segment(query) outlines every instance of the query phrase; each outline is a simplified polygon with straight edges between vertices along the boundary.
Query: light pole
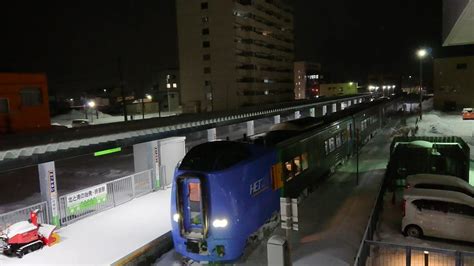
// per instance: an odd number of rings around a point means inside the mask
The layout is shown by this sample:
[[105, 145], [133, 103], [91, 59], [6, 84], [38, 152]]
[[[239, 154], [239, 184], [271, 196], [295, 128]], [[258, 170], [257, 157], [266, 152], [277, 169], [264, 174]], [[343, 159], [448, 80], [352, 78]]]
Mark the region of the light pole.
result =
[[420, 49], [417, 51], [417, 55], [419, 59], [420, 72], [419, 75], [419, 87], [420, 85], [419, 94], [420, 92], [419, 101], [419, 109], [420, 107], [419, 113], [419, 117], [421, 121], [422, 119], [422, 95], [423, 77], [423, 68], [422, 70], [423, 64], [423, 60], [427, 55], [428, 53], [426, 49]]
[[[89, 101], [88, 104], [89, 108], [93, 110], [96, 104], [95, 103], [94, 101]], [[93, 123], [93, 111], [91, 113], [91, 123]]]

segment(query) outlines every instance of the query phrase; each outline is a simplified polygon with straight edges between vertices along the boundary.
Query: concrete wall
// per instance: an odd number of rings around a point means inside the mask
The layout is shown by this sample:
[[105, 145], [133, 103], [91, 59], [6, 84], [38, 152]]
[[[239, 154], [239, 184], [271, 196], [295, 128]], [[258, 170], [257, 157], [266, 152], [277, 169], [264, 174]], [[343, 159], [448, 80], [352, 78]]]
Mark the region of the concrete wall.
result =
[[434, 64], [434, 108], [439, 110], [448, 109], [447, 107], [451, 106], [456, 109], [461, 109], [465, 107], [474, 107], [474, 56], [468, 57], [459, 57], [435, 59]]

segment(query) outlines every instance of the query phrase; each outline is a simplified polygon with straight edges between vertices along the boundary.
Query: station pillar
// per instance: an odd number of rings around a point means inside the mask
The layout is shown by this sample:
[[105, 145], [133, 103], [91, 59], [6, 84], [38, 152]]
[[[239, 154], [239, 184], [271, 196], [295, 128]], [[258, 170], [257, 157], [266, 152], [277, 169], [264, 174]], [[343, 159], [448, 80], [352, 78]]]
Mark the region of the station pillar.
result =
[[173, 137], [171, 138], [156, 140], [144, 143], [135, 144], [133, 147], [134, 163], [135, 172], [141, 172], [151, 170], [153, 190], [163, 189], [172, 183], [173, 175], [175, 168], [180, 160], [185, 156], [185, 137]]
[[208, 142], [215, 141], [217, 138], [217, 132], [216, 128], [212, 128], [207, 130], [207, 138]]
[[316, 117], [316, 112], [315, 108], [310, 108], [310, 116], [312, 117]]
[[248, 121], [246, 122], [247, 128], [247, 136], [251, 136], [255, 135], [255, 133], [254, 120], [250, 120], [252, 121]]
[[38, 165], [38, 170], [40, 182], [40, 188], [42, 201], [46, 201], [48, 206], [48, 210], [53, 225], [60, 226], [60, 219], [58, 199], [57, 186], [55, 166], [54, 160], [53, 162], [49, 162], [43, 163]]
[[274, 124], [279, 124], [281, 120], [281, 116], [279, 115], [275, 115], [274, 118]]
[[297, 119], [301, 118], [301, 112], [299, 111], [295, 111], [295, 119]]

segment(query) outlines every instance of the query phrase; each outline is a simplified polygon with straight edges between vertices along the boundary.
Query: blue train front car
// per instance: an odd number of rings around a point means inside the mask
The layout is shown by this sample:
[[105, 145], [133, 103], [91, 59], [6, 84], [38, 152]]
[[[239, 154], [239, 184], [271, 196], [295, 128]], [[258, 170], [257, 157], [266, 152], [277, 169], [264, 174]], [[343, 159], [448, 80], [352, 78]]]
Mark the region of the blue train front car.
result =
[[273, 214], [279, 210], [279, 192], [272, 183], [271, 170], [272, 166], [276, 161], [276, 153], [262, 146], [235, 142], [224, 141], [206, 143], [195, 147], [186, 155], [175, 174], [172, 191], [171, 209], [172, 225], [172, 232], [175, 250], [183, 256], [196, 261], [236, 261], [243, 253], [249, 236], [260, 228]]

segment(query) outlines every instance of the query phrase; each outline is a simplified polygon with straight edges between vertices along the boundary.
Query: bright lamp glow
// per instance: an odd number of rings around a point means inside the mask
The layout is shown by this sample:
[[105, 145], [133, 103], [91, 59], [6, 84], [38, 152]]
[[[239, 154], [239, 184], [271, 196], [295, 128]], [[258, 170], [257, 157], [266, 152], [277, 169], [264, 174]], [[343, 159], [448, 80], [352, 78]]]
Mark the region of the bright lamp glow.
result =
[[349, 84], [351, 87], [354, 83], [353, 82], [349, 82]]
[[151, 95], [147, 94], [146, 97], [148, 100], [152, 100], [153, 97]]
[[227, 227], [228, 223], [227, 219], [218, 219], [214, 220], [212, 224], [214, 226], [212, 227], [219, 228], [223, 228]]
[[427, 50], [425, 49], [421, 49], [417, 51], [417, 56], [420, 58], [424, 58], [427, 54]]
[[180, 217], [181, 216], [177, 213], [176, 212], [173, 216], [173, 221], [178, 222]]
[[90, 101], [89, 100], [88, 105], [90, 108], [94, 108], [96, 104], [95, 103], [94, 101]]

